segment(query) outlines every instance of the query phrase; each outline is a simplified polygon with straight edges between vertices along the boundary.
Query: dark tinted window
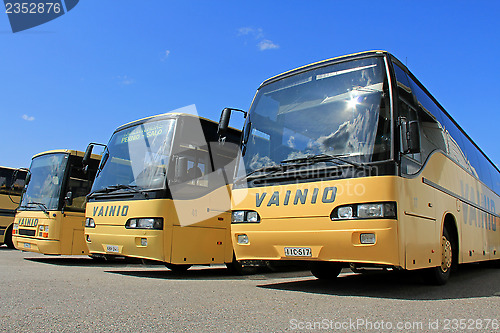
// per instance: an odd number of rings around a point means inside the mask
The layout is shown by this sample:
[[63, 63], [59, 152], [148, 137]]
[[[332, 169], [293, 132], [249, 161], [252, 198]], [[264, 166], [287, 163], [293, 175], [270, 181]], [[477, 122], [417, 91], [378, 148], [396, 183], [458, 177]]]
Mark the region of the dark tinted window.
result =
[[[445, 136], [443, 132], [443, 127], [441, 123], [442, 113], [440, 109], [418, 85], [412, 80], [408, 78], [406, 74], [399, 66], [395, 65], [395, 70], [398, 83], [398, 88], [399, 96], [408, 102], [415, 108], [419, 123], [420, 133], [420, 146], [421, 150], [419, 158], [421, 162], [425, 162], [429, 155], [436, 150], [441, 150], [445, 153], [447, 153], [447, 148]], [[411, 89], [414, 95], [403, 97], [407, 94], [404, 88], [405, 84], [402, 82], [407, 82]], [[404, 111], [402, 111], [401, 116], [405, 116]], [[412, 116], [406, 119], [413, 120]], [[414, 103], [415, 100], [417, 104]]]
[[[440, 137], [434, 127], [431, 120], [427, 119], [428, 123], [432, 127], [426, 126], [426, 116], [422, 117], [423, 131], [424, 136], [428, 133], [429, 142], [437, 148], [443, 148], [444, 144], [446, 149], [442, 149], [454, 160], [481, 180], [485, 184], [498, 193], [500, 186], [500, 181], [495, 182], [495, 178], [499, 178], [498, 172], [478, 149], [474, 145], [468, 138], [417, 83], [410, 78], [409, 80], [412, 91], [418, 101], [419, 106], [424, 109], [428, 113], [434, 116], [439, 123], [444, 127], [443, 140]], [[423, 145], [426, 143], [421, 139]], [[425, 147], [423, 153], [425, 153]]]
[[66, 192], [62, 195], [66, 196], [68, 192], [72, 192], [73, 201], [71, 205], [66, 205], [65, 209], [73, 211], [85, 211], [86, 196], [90, 191], [96, 172], [99, 161], [97, 160], [91, 160], [89, 164], [87, 172], [84, 171], [81, 157], [74, 156], [70, 156], [70, 166], [69, 175]]
[[0, 168], [0, 194], [13, 195], [20, 196], [25, 184], [25, 180], [27, 173], [26, 171], [10, 169], [8, 168]]
[[407, 75], [404, 71], [404, 70], [400, 68], [397, 64], [394, 64], [394, 69], [396, 77], [397, 83], [398, 88], [403, 90], [409, 93], [411, 92], [411, 88], [408, 79]]

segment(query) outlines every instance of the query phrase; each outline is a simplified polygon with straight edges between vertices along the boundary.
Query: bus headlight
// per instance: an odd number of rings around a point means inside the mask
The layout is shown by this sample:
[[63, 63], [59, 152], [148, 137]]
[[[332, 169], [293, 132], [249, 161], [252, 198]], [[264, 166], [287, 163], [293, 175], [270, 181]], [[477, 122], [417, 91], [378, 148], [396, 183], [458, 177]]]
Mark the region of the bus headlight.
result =
[[331, 220], [359, 219], [368, 219], [385, 218], [396, 219], [396, 202], [382, 202], [380, 203], [372, 203], [354, 204], [336, 207], [331, 214]]
[[17, 223], [13, 223], [12, 233], [13, 235], [17, 234], [19, 228], [19, 224]]
[[163, 218], [134, 218], [128, 220], [124, 226], [128, 229], [147, 229], [162, 230], [163, 228]]
[[353, 210], [351, 206], [345, 206], [343, 207], [339, 207], [338, 210], [338, 217], [344, 219], [349, 219], [353, 217]]
[[93, 219], [91, 218], [86, 218], [85, 225], [85, 227], [94, 228], [95, 228], [95, 223]]
[[232, 212], [232, 217], [231, 222], [234, 223], [260, 223], [260, 218], [259, 214], [255, 211], [250, 211], [238, 210]]

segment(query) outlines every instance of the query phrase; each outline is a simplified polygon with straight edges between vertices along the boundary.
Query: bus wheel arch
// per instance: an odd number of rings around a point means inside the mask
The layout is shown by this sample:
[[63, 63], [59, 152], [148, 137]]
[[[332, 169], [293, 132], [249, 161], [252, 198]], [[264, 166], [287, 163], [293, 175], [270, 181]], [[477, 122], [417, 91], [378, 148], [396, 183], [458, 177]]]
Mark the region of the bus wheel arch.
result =
[[452, 270], [456, 270], [459, 263], [460, 243], [459, 244], [458, 230], [456, 220], [454, 216], [450, 213], [446, 213], [443, 220], [442, 235], [444, 235], [445, 228], [447, 230], [450, 240], [452, 247], [453, 252], [452, 253]]
[[425, 281], [430, 284], [437, 285], [444, 285], [449, 279], [451, 272], [458, 263], [458, 232], [455, 218], [450, 214], [445, 214], [443, 221], [439, 247], [440, 261], [438, 266], [429, 268], [423, 270], [423, 276]]
[[6, 229], [5, 234], [4, 243], [8, 248], [13, 249], [15, 248], [12, 237], [12, 230], [13, 226], [12, 224]]

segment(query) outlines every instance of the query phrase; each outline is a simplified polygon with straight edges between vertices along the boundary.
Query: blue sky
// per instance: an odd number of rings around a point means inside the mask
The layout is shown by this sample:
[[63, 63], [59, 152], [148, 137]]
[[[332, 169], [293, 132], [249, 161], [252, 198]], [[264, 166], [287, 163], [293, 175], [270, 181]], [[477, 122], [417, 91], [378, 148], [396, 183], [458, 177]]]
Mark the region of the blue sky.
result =
[[[127, 122], [194, 104], [201, 116], [217, 120], [223, 107], [248, 108], [260, 83], [273, 75], [313, 62], [350, 53], [374, 49], [387, 50], [403, 61], [495, 163], [500, 166], [498, 88], [500, 73], [498, 58], [500, 51], [500, 1], [299, 1], [293, 0], [259, 1], [168, 1], [164, 0], [128, 1], [82, 0], [73, 10], [55, 20], [29, 30], [12, 34], [6, 13], [0, 13], [0, 106], [2, 129], [2, 142], [0, 146], [0, 165], [15, 167], [29, 167], [32, 155], [46, 150], [62, 148], [84, 150], [89, 142], [107, 142], [114, 129]], [[241, 126], [241, 121], [234, 121], [233, 126]]]

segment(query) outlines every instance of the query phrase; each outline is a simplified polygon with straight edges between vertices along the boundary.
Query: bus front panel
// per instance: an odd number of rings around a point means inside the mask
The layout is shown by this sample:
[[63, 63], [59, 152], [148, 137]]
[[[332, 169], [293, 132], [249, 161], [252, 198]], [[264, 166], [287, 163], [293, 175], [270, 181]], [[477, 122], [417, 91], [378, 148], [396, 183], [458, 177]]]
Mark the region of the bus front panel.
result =
[[[87, 226], [85, 230], [87, 244], [91, 254], [102, 254], [141, 258], [176, 264], [219, 264], [232, 261], [232, 248], [230, 240], [230, 212], [219, 210], [214, 196], [222, 196], [221, 191], [225, 191], [227, 196], [227, 188], [223, 187], [200, 198], [188, 200], [176, 200], [168, 199], [92, 202], [87, 203]], [[146, 220], [154, 220], [156, 224], [152, 225]], [[89, 226], [89, 219], [92, 219], [92, 227]]]
[[83, 232], [84, 218], [83, 213], [63, 213], [55, 211], [49, 211], [45, 213], [41, 211], [20, 211], [16, 215], [14, 226], [13, 242], [16, 248], [23, 251], [35, 252], [44, 254], [63, 255], [79, 254], [84, 255], [89, 254], [83, 239]]
[[[340, 180], [233, 190], [233, 207], [239, 207], [233, 213], [232, 235], [237, 260], [320, 260], [324, 261], [374, 263], [395, 266], [404, 266], [404, 254], [399, 238], [400, 228], [397, 218], [401, 211], [397, 208], [399, 183], [397, 177], [383, 176]], [[367, 218], [357, 217], [359, 206], [372, 204], [368, 209], [377, 209], [377, 203], [387, 207], [388, 217], [376, 218]], [[236, 214], [247, 214], [252, 211], [257, 212], [259, 221], [254, 223], [246, 221], [238, 224]], [[391, 212], [392, 206], [395, 210]]]

